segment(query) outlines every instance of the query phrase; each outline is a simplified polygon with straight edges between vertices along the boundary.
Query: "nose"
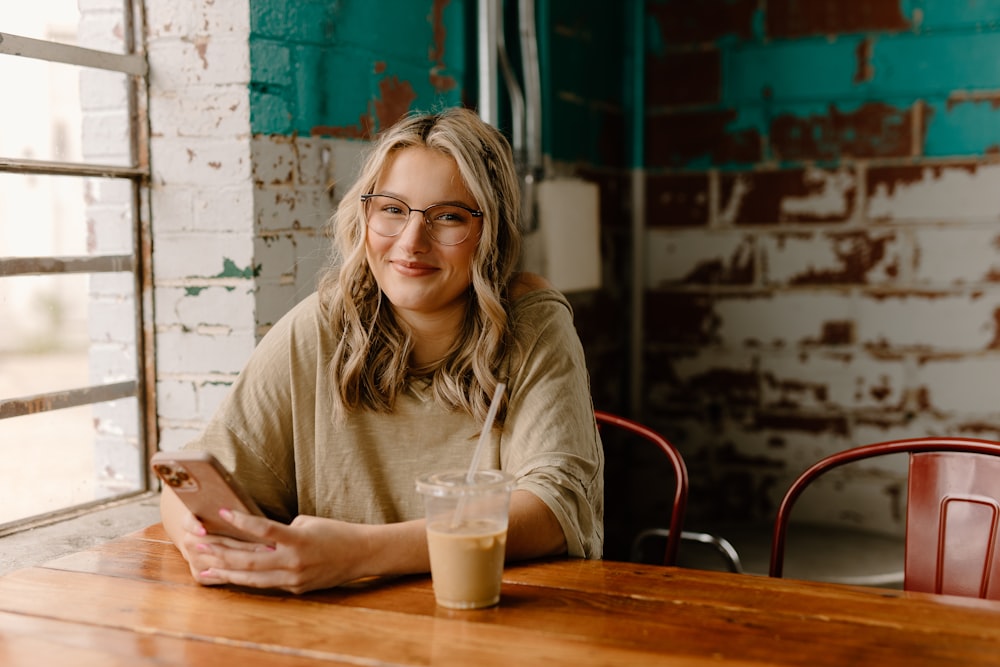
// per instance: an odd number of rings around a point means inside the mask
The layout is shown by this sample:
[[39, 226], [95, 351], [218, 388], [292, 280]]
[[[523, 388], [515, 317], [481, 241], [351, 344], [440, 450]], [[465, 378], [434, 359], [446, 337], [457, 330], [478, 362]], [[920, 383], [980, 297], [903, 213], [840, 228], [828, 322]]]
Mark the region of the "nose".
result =
[[[398, 237], [399, 242], [406, 247], [416, 250], [429, 247], [431, 243], [429, 232], [424, 213], [416, 210], [411, 210], [406, 224]], [[416, 215], [416, 224], [411, 224], [413, 219]]]

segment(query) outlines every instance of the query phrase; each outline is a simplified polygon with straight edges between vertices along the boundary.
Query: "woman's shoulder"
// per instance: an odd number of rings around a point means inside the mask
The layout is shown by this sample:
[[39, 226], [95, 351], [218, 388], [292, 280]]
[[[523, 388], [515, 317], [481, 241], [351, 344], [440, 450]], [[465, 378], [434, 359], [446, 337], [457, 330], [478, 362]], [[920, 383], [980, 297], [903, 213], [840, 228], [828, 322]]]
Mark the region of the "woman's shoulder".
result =
[[564, 310], [572, 316], [572, 308], [565, 296], [544, 277], [534, 273], [522, 272], [515, 275], [512, 279], [509, 293], [512, 306], [511, 311], [519, 321], [525, 317], [547, 319], [556, 311]]
[[555, 287], [544, 276], [529, 272], [518, 272], [513, 275], [510, 282], [509, 291], [511, 301], [517, 301], [522, 297], [533, 292], [544, 290], [556, 291]]

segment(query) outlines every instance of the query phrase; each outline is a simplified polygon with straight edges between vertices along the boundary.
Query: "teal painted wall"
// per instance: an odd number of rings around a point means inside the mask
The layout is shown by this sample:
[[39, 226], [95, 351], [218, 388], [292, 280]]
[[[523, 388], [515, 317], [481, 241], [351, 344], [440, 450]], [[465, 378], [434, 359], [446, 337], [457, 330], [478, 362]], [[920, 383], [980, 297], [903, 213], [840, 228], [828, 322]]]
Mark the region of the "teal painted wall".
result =
[[367, 138], [411, 110], [429, 110], [463, 103], [469, 72], [475, 70], [474, 49], [469, 50], [470, 25], [474, 27], [475, 0], [380, 0], [376, 2], [316, 0], [251, 0], [250, 60], [251, 64], [251, 125], [253, 134], [304, 135]]
[[855, 3], [838, 0], [705, 0], [695, 5], [684, 0], [647, 0], [649, 70], [648, 86], [673, 88], [656, 96], [647, 110], [653, 167], [701, 169], [711, 166], [740, 169], [762, 162], [787, 167], [807, 161], [834, 162], [842, 157], [871, 158], [978, 156], [1000, 150], [1000, 124], [996, 90], [1000, 89], [1000, 0], [867, 0]]
[[[474, 106], [477, 100], [476, 0], [381, 0], [377, 2], [314, 0], [252, 0], [250, 49], [251, 71], [251, 126], [254, 134], [368, 137], [410, 110], [426, 110], [462, 104]], [[543, 151], [555, 160], [607, 166], [624, 164], [627, 145], [622, 139], [629, 73], [625, 66], [626, 4], [572, 0], [538, 0], [536, 8], [543, 91]], [[516, 1], [505, 4], [508, 47], [515, 66], [519, 66]], [[502, 126], [509, 131], [509, 113], [504, 109]]]

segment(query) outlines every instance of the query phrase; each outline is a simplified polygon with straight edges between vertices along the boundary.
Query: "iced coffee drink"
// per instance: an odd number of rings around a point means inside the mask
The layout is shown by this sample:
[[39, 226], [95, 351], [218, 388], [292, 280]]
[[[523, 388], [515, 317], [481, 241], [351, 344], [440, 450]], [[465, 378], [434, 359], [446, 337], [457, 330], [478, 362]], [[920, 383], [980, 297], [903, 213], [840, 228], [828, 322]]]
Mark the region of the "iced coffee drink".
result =
[[497, 470], [476, 471], [473, 482], [469, 484], [466, 472], [438, 473], [421, 477], [417, 482], [418, 490], [424, 495], [427, 512], [427, 535], [434, 592], [438, 605], [455, 609], [472, 609], [494, 605], [499, 601], [507, 532], [507, 517], [512, 480], [510, 475]]

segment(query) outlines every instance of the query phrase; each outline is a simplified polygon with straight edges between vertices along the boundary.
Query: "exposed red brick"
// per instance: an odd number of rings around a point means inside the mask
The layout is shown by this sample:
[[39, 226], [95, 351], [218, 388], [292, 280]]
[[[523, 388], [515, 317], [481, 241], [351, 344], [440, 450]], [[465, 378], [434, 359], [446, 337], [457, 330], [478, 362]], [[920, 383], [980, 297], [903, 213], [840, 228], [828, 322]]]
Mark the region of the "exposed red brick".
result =
[[994, 338], [987, 347], [987, 349], [1000, 349], [1000, 307], [994, 311]]
[[726, 127], [736, 119], [738, 112], [728, 109], [718, 109], [653, 115], [647, 116], [647, 165], [653, 167], [683, 167], [700, 160], [708, 159], [715, 164], [735, 163], [752, 164], [762, 159], [761, 136], [754, 128], [728, 132]]
[[747, 39], [753, 36], [753, 23], [758, 4], [757, 0], [699, 0], [695, 2], [688, 0], [667, 0], [658, 2], [645, 3], [647, 13], [657, 24], [664, 41], [671, 44], [680, 44], [713, 41], [725, 35], [735, 35]]
[[994, 91], [953, 91], [948, 97], [946, 104], [946, 108], [949, 112], [959, 105], [970, 103], [976, 104], [984, 102], [988, 102], [993, 110], [1000, 109], [1000, 95]]
[[[885, 258], [886, 245], [896, 239], [893, 233], [876, 235], [866, 231], [853, 231], [849, 232], [832, 233], [828, 235], [833, 242], [833, 250], [841, 264], [839, 269], [816, 270], [812, 269], [789, 280], [792, 285], [856, 284], [867, 284], [867, 274]], [[890, 267], [890, 273], [898, 273], [898, 267]]]
[[855, 335], [855, 326], [853, 321], [827, 321], [822, 323], [819, 343], [825, 345], [850, 345], [854, 343]]
[[842, 0], [766, 0], [766, 35], [775, 38], [789, 38], [813, 35], [836, 34], [875, 31], [901, 31], [910, 29], [910, 23], [902, 13], [899, 0], [866, 0], [862, 2], [846, 2]]
[[[824, 383], [820, 382], [809, 383], [797, 380], [790, 380], [788, 379], [780, 380], [771, 373], [765, 373], [762, 378], [765, 383], [772, 389], [784, 394], [789, 393], [798, 394], [811, 393], [814, 399], [819, 402], [825, 402], [828, 397], [828, 388]], [[794, 404], [786, 398], [782, 398], [781, 407], [801, 407]]]
[[681, 279], [681, 283], [687, 285], [739, 285], [748, 286], [754, 283], [756, 272], [756, 263], [753, 243], [752, 239], [745, 239], [733, 252], [731, 256], [726, 260], [713, 259], [700, 262], [686, 275]]
[[[408, 112], [411, 104], [417, 97], [411, 84], [406, 81], [401, 82], [397, 76], [390, 76], [379, 80], [381, 99], [375, 99], [368, 112], [360, 115], [358, 126], [314, 126], [310, 131], [311, 136], [330, 136], [344, 138], [371, 139], [379, 129], [391, 126]], [[376, 128], [376, 118], [379, 124]]]
[[839, 435], [847, 435], [848, 431], [847, 417], [840, 415], [812, 415], [800, 412], [794, 413], [761, 411], [755, 415], [754, 428], [758, 430], [799, 431], [814, 433], [822, 433], [827, 432]]
[[688, 344], [706, 344], [714, 342], [717, 319], [712, 298], [708, 295], [689, 292], [675, 292], [647, 291], [644, 298], [645, 328], [644, 336], [646, 344], [654, 343]]
[[597, 142], [602, 165], [609, 168], [614, 167], [623, 168], [628, 165], [628, 156], [626, 150], [628, 144], [625, 140], [626, 128], [623, 113], [619, 110], [611, 110], [602, 109], [593, 111], [599, 126]]
[[851, 112], [842, 112], [830, 104], [827, 114], [803, 117], [787, 114], [776, 116], [770, 125], [770, 140], [775, 157], [787, 161], [810, 160], [833, 160], [847, 158], [906, 157], [912, 154], [914, 126], [912, 108], [899, 108], [879, 102], [870, 102]]
[[703, 174], [650, 174], [646, 180], [646, 214], [648, 227], [665, 227], [702, 226], [708, 224], [709, 212], [709, 188], [708, 175]]
[[758, 404], [760, 397], [760, 379], [756, 371], [730, 368], [715, 368], [698, 375], [693, 376], [684, 383], [684, 393], [698, 395], [707, 400], [723, 401], [730, 406], [754, 406]]
[[668, 51], [660, 56], [649, 54], [646, 59], [645, 88], [646, 103], [653, 107], [676, 105], [711, 104], [719, 102], [721, 91], [720, 57], [717, 49], [684, 51]]
[[856, 50], [857, 66], [853, 81], [858, 84], [870, 81], [874, 78], [874, 68], [872, 64], [873, 45], [873, 41], [871, 37], [865, 37], [858, 45]]
[[870, 198], [879, 188], [884, 187], [888, 196], [892, 196], [897, 185], [906, 186], [923, 181], [929, 171], [933, 180], [939, 179], [945, 170], [961, 169], [973, 174], [978, 170], [978, 164], [974, 162], [957, 162], [946, 164], [939, 163], [924, 165], [887, 166], [871, 166], [867, 169], [865, 186], [867, 194]]
[[[739, 225], [771, 224], [781, 222], [835, 222], [848, 220], [853, 213], [856, 197], [853, 187], [844, 195], [847, 199], [846, 210], [841, 214], [801, 213], [789, 213], [783, 210], [782, 203], [785, 198], [792, 197], [798, 198], [822, 193], [825, 184], [814, 179], [807, 179], [805, 169], [754, 172], [726, 173], [720, 177], [720, 211], [736, 206], [732, 222]], [[736, 193], [737, 180], [742, 180], [744, 185], [738, 202], [730, 202]]]

